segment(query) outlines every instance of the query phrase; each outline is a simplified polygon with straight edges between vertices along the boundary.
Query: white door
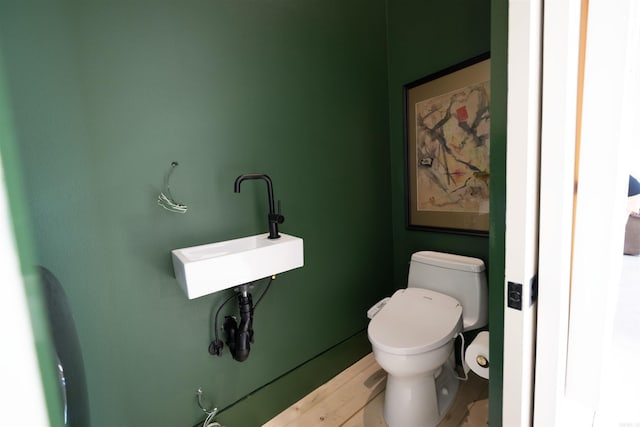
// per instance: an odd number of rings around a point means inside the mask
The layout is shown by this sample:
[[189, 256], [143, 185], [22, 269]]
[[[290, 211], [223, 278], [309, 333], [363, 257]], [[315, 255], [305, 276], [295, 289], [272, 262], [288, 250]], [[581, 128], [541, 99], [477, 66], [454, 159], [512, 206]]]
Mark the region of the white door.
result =
[[634, 0], [592, 0], [588, 1], [566, 0], [545, 3], [544, 20], [544, 55], [542, 103], [539, 284], [534, 426], [593, 425], [599, 398], [602, 368], [606, 360], [622, 257], [622, 245], [626, 218], [625, 199], [630, 159], [625, 156], [630, 141], [638, 138], [640, 111], [638, 104], [640, 36], [640, 9]]

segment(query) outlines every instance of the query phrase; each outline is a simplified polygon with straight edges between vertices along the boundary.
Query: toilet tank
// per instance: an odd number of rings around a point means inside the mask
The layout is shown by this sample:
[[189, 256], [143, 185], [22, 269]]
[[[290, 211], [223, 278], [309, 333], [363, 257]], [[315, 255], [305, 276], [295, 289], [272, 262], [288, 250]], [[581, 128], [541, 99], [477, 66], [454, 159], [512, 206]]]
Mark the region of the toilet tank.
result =
[[408, 287], [414, 287], [432, 290], [455, 298], [462, 305], [463, 330], [470, 330], [486, 326], [488, 321], [488, 290], [484, 262], [480, 259], [451, 254], [429, 251], [421, 251], [413, 254], [411, 258], [408, 281]]

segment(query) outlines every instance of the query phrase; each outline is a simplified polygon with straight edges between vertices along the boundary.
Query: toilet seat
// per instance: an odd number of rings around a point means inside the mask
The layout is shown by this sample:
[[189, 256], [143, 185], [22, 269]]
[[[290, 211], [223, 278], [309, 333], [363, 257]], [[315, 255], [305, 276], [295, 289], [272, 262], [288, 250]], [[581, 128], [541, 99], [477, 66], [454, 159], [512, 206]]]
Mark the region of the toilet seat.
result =
[[427, 352], [441, 346], [453, 338], [462, 328], [462, 307], [457, 300], [447, 295], [421, 288], [407, 288], [396, 291], [388, 302], [374, 317], [369, 324], [368, 331], [369, 338], [373, 345], [386, 352], [399, 355], [409, 355]]

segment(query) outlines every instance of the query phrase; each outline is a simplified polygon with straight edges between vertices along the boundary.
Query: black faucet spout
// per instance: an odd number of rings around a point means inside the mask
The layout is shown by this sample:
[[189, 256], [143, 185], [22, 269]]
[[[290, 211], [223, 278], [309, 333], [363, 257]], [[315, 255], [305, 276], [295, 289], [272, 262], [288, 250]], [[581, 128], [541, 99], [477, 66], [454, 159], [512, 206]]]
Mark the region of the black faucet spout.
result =
[[275, 239], [280, 238], [278, 231], [278, 225], [285, 221], [280, 212], [276, 213], [273, 192], [273, 185], [269, 176], [265, 174], [242, 174], [235, 179], [234, 186], [234, 193], [240, 193], [240, 189], [241, 183], [245, 180], [251, 180], [260, 179], [265, 181], [267, 186], [269, 209], [268, 219], [269, 231], [269, 239]]

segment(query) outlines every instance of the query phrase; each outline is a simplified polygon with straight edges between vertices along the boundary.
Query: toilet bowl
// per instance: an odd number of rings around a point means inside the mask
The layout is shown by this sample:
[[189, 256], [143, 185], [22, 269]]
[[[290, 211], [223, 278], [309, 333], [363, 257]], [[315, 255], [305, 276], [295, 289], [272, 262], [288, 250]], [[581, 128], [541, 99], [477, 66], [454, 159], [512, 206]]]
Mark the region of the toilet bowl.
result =
[[455, 373], [454, 340], [461, 332], [487, 326], [487, 288], [484, 264], [480, 259], [428, 251], [412, 254], [409, 272], [408, 287], [397, 291], [389, 298], [382, 300], [369, 310], [368, 315], [371, 320], [368, 327], [368, 335], [375, 359], [387, 373], [387, 381], [384, 406], [384, 417], [389, 427], [434, 427], [444, 418], [454, 399], [458, 389], [458, 379]]
[[458, 387], [458, 381], [453, 372], [453, 340], [462, 328], [462, 307], [454, 298], [430, 290], [415, 288], [399, 289], [373, 318], [368, 327], [368, 333], [375, 359], [387, 373], [386, 398], [384, 408], [385, 419], [390, 427], [416, 427], [435, 426], [443, 417], [452, 402]]

